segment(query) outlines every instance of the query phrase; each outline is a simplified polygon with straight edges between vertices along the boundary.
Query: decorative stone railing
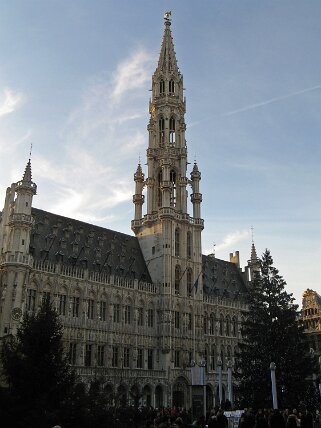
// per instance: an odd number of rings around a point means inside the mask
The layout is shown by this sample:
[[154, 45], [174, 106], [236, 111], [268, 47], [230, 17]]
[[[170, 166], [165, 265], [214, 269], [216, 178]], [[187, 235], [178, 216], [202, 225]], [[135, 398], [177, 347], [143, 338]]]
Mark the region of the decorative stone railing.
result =
[[164, 370], [152, 370], [132, 368], [121, 368], [103, 367], [97, 366], [93, 367], [75, 366], [74, 367], [78, 375], [83, 376], [94, 377], [100, 375], [106, 377], [121, 379], [122, 378], [126, 379], [145, 378], [158, 378], [163, 379], [167, 378], [167, 372]]
[[9, 253], [2, 254], [0, 258], [0, 264], [6, 264], [17, 263], [25, 265], [32, 266], [33, 262], [33, 257], [30, 255], [26, 255], [20, 252], [7, 252]]
[[35, 260], [32, 267], [36, 270], [56, 274], [63, 276], [86, 280], [92, 282], [101, 283], [123, 288], [143, 291], [151, 293], [157, 293], [157, 287], [155, 284], [141, 281], [135, 279], [109, 274], [91, 271], [73, 266], [66, 266], [59, 264], [52, 263], [48, 261], [42, 262], [44, 261]]

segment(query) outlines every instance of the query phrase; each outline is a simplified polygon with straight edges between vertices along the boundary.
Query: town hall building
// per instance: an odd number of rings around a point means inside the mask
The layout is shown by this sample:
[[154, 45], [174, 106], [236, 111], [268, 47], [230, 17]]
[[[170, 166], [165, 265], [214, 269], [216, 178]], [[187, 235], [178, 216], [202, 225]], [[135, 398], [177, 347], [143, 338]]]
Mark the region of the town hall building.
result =
[[[240, 326], [250, 278], [258, 263], [254, 244], [249, 262], [244, 271], [240, 268], [238, 252], [230, 255], [230, 261], [221, 260], [212, 255], [203, 255], [201, 239], [204, 227], [202, 216], [201, 173], [196, 162], [188, 173], [188, 156], [185, 135], [186, 128], [185, 119], [186, 103], [183, 93], [183, 77], [178, 67], [172, 36], [170, 15], [165, 13], [163, 38], [158, 63], [152, 78], [152, 93], [149, 105], [150, 120], [148, 124], [147, 171], [145, 175], [139, 163], [135, 172], [134, 215], [131, 225], [134, 235], [121, 233], [35, 208], [33, 201], [38, 189], [32, 178], [30, 159], [27, 164], [21, 180], [8, 186], [0, 226], [0, 337], [14, 334], [25, 312], [35, 312], [44, 299], [49, 299], [59, 315], [64, 328], [64, 344], [70, 360], [82, 380], [88, 385], [95, 378], [102, 378], [107, 400], [114, 400], [118, 397], [132, 404], [137, 396], [143, 405], [191, 407], [191, 385], [195, 382], [193, 367], [204, 369], [203, 381], [209, 407], [227, 398], [233, 399], [233, 392], [228, 385], [228, 375], [232, 372], [234, 357], [240, 338]], [[188, 196], [192, 205], [192, 213], [188, 212]]]

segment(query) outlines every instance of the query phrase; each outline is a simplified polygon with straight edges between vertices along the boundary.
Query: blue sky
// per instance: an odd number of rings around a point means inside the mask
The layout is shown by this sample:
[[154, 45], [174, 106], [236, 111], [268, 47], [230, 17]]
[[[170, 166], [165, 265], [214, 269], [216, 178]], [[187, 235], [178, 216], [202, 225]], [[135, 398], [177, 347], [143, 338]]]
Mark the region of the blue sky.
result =
[[87, 0], [12, 0], [0, 2], [0, 194], [4, 199], [6, 187], [21, 178], [32, 142], [33, 177], [38, 186], [38, 194], [34, 200], [35, 207], [128, 233], [134, 210], [131, 200], [134, 190], [133, 175], [140, 155], [144, 162], [148, 138], [146, 127], [152, 74], [155, 70], [163, 31], [164, 10], [172, 10], [172, 28], [178, 63], [183, 74], [187, 105], [187, 141], [190, 163], [196, 158], [202, 173], [201, 190], [203, 194], [202, 216], [206, 220], [203, 235], [203, 253], [211, 253], [215, 242], [217, 257], [228, 259], [230, 251], [240, 250], [241, 264], [245, 264], [250, 254], [252, 224], [258, 255], [269, 247], [278, 269], [299, 303], [304, 289], [311, 288], [321, 293], [320, 163], [321, 155], [321, 60], [320, 51], [321, 29], [321, 1], [282, 1], [210, 0], [197, 1]]

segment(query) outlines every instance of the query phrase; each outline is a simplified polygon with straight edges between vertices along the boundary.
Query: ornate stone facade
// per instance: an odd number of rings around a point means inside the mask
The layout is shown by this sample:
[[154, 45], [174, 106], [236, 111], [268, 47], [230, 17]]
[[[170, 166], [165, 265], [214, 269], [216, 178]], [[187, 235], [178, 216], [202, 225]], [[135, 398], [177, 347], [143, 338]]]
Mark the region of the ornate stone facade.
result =
[[316, 292], [310, 289], [308, 289], [303, 293], [301, 314], [300, 318], [303, 323], [307, 341], [308, 341], [310, 350], [319, 358], [321, 357], [321, 296]]
[[[217, 259], [214, 255], [202, 256], [201, 234], [205, 224], [201, 216], [200, 170], [195, 162], [188, 179], [187, 172], [187, 149], [185, 137], [185, 118], [186, 103], [183, 93], [183, 77], [178, 68], [170, 27], [171, 23], [167, 14], [158, 66], [152, 78], [152, 96], [150, 101], [149, 142], [147, 153], [148, 174], [146, 179], [139, 163], [134, 177], [135, 185], [134, 203], [135, 214], [132, 226], [135, 236], [127, 235], [33, 208], [32, 204], [37, 188], [32, 181], [30, 159], [21, 181], [8, 188], [0, 226], [1, 269], [0, 274], [0, 336], [15, 333], [24, 311], [35, 311], [44, 298], [49, 298], [63, 321], [65, 347], [71, 361], [86, 384], [98, 376], [103, 378], [107, 397], [122, 398], [155, 406], [168, 405], [190, 406], [190, 361], [206, 361], [205, 380], [209, 408], [217, 401], [218, 367], [222, 361], [223, 393], [227, 398], [227, 365], [233, 358], [240, 339], [240, 326], [242, 311], [246, 310], [246, 297], [249, 274], [255, 267], [256, 252], [253, 244], [251, 259], [245, 273], [240, 270], [238, 253], [230, 255], [230, 262]], [[187, 210], [188, 186], [191, 186], [192, 217]], [[147, 187], [147, 209], [143, 216], [143, 189]]]

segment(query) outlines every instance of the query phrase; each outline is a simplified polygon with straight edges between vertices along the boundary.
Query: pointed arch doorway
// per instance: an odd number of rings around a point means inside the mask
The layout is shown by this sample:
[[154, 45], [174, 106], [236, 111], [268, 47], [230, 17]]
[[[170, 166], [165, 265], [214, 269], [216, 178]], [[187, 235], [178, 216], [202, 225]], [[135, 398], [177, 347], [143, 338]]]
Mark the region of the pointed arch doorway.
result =
[[187, 380], [183, 377], [181, 376], [176, 379], [173, 385], [172, 405], [176, 407], [188, 407], [189, 401], [189, 384]]

